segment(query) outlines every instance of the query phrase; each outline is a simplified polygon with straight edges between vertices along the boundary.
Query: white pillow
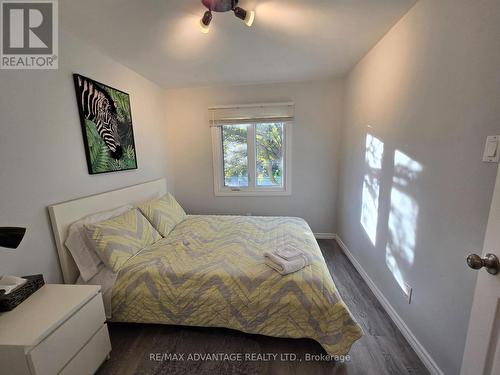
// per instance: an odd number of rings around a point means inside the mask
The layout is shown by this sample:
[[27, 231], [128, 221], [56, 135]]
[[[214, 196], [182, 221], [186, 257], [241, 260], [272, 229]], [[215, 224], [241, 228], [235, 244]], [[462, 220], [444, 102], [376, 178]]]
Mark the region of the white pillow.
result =
[[83, 225], [89, 225], [104, 221], [123, 214], [134, 207], [131, 205], [127, 205], [115, 209], [94, 214], [86, 217], [74, 223], [70, 226], [65, 244], [67, 248], [70, 252], [80, 272], [81, 278], [86, 282], [96, 275], [99, 270], [99, 265], [102, 263], [96, 252], [93, 250], [91, 242], [88, 239]]

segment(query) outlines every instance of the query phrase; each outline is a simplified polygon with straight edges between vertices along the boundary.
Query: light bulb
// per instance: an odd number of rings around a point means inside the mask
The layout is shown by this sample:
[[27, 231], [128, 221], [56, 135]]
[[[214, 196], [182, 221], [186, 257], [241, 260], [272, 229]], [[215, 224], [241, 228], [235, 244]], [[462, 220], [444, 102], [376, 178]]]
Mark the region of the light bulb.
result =
[[247, 11], [247, 14], [244, 20], [245, 24], [250, 27], [253, 23], [255, 19], [255, 11]]
[[205, 25], [202, 21], [201, 19], [200, 22], [200, 28], [201, 32], [205, 34], [209, 33], [210, 29], [210, 26], [209, 25]]
[[211, 11], [206, 11], [204, 15], [200, 21], [200, 28], [203, 33], [207, 34], [209, 31], [210, 24], [212, 20], [212, 15]]

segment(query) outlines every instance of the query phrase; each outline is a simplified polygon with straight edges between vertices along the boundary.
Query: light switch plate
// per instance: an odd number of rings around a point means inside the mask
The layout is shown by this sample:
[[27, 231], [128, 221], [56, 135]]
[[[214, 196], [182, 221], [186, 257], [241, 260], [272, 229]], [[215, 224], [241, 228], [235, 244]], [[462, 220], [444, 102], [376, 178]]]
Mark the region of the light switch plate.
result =
[[500, 136], [498, 135], [496, 136], [488, 136], [486, 141], [485, 148], [483, 156], [483, 161], [486, 162], [491, 162], [496, 163], [500, 162]]

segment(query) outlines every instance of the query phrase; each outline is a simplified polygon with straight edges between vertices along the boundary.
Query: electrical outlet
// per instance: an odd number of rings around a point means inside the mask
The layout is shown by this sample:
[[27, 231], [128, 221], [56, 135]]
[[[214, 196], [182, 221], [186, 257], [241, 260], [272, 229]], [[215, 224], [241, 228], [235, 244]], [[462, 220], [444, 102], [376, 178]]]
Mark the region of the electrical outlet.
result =
[[412, 294], [413, 289], [412, 288], [409, 284], [405, 282], [404, 285], [406, 290], [404, 291], [407, 298], [409, 304], [411, 304]]

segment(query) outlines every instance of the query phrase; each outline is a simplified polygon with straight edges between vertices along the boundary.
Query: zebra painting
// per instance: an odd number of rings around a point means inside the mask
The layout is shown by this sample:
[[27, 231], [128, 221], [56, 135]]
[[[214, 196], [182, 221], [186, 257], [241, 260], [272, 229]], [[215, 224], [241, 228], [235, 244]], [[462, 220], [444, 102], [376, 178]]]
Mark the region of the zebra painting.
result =
[[137, 168], [136, 156], [131, 115], [129, 95], [123, 92], [78, 74], [74, 74], [74, 80], [86, 152], [89, 173], [93, 174]]
[[99, 134], [111, 152], [111, 156], [115, 159], [120, 159], [122, 155], [122, 149], [118, 132], [118, 124], [116, 108], [113, 101], [107, 92], [96, 85], [91, 81], [78, 75], [77, 80], [78, 90], [80, 94], [79, 99], [84, 118], [93, 122]]

